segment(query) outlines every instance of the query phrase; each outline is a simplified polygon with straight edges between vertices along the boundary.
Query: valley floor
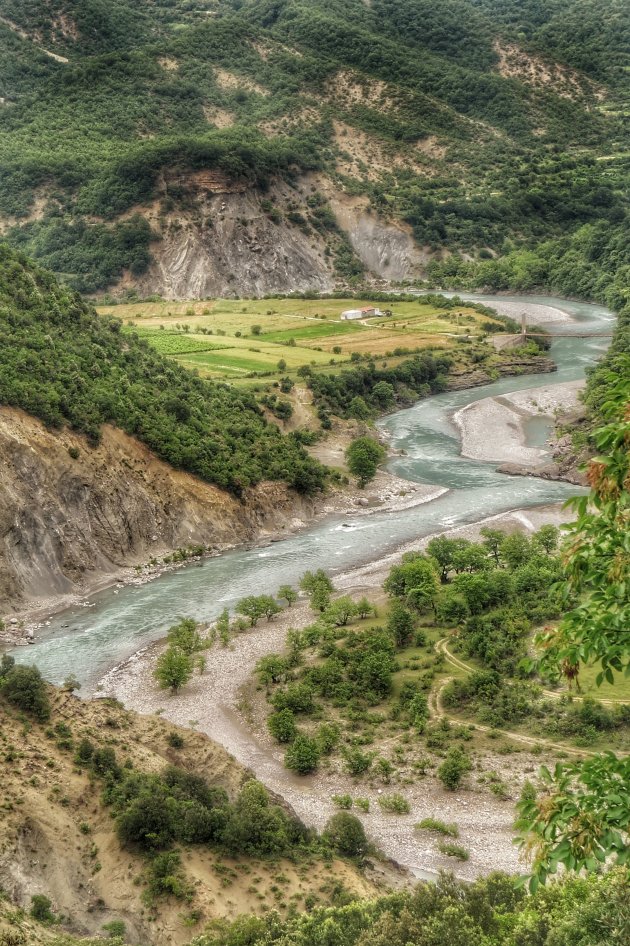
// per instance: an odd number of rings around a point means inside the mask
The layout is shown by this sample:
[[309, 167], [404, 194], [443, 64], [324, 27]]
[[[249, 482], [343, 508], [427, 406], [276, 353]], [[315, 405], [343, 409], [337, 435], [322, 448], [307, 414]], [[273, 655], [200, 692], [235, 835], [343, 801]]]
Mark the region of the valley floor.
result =
[[[251, 679], [257, 661], [266, 654], [283, 649], [287, 629], [312, 623], [310, 607], [300, 604], [284, 612], [273, 623], [260, 625], [235, 637], [227, 648], [216, 645], [208, 654], [206, 671], [193, 679], [184, 691], [172, 697], [158, 689], [152, 677], [154, 661], [163, 648], [162, 642], [145, 649], [108, 674], [98, 685], [98, 694], [113, 696], [140, 713], [158, 714], [184, 726], [191, 724], [220, 743], [274, 792], [282, 796], [304, 822], [321, 830], [336, 809], [331, 796], [349, 792], [370, 798], [370, 812], [361, 816], [370, 837], [386, 855], [408, 869], [414, 877], [432, 876], [441, 869], [453, 869], [453, 860], [437, 851], [430, 837], [419, 835], [412, 826], [427, 816], [458, 824], [461, 842], [470, 852], [470, 860], [454, 869], [461, 878], [470, 878], [496, 870], [519, 871], [518, 853], [513, 844], [514, 798], [502, 801], [476, 785], [456, 794], [446, 791], [432, 775], [403, 788], [412, 808], [408, 815], [385, 814], [376, 804], [380, 794], [394, 789], [356, 785], [347, 774], [332, 769], [301, 778], [283, 767], [283, 749], [271, 741], [255, 710], [256, 692]], [[362, 595], [378, 600], [386, 574], [402, 552], [423, 548], [431, 537], [427, 537], [392, 554], [335, 577], [335, 585], [343, 594]], [[512, 794], [538, 767], [541, 757], [525, 748], [506, 754], [487, 752], [482, 767], [494, 770], [512, 786]], [[485, 522], [501, 529], [534, 531], [545, 523], [558, 524], [571, 518], [558, 504], [496, 515]], [[450, 531], [450, 535], [475, 539], [483, 522]]]

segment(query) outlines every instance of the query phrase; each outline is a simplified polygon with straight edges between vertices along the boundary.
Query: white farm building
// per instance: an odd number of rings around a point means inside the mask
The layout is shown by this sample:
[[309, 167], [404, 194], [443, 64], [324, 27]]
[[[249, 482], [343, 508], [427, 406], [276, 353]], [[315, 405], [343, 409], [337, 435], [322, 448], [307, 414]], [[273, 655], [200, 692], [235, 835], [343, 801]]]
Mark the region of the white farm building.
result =
[[379, 308], [369, 306], [358, 309], [352, 309], [346, 310], [341, 313], [341, 320], [350, 320], [367, 318], [380, 316], [383, 314]]

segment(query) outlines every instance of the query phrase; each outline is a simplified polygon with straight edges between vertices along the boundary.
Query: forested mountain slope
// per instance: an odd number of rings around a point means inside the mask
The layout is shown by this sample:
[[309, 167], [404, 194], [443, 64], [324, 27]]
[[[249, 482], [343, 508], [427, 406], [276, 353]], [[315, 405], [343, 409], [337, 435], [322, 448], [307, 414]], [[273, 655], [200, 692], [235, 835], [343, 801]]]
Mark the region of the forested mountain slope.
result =
[[423, 275], [429, 262], [455, 250], [467, 262], [486, 259], [548, 239], [567, 239], [584, 226], [624, 227], [627, 135], [625, 98], [629, 10], [620, 0], [548, 0], [544, 3], [489, 0], [232, 0], [192, 0], [188, 2], [77, 0], [3, 0], [0, 25], [0, 214], [5, 235], [83, 291], [98, 292], [112, 285], [176, 297], [332, 288], [336, 280], [359, 281], [371, 273], [393, 280]]

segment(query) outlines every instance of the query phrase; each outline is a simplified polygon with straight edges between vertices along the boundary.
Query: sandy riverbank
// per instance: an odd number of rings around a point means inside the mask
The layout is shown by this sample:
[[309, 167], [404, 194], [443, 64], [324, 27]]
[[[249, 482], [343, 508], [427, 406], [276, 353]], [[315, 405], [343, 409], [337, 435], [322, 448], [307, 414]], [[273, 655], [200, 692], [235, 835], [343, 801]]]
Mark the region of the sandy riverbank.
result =
[[532, 470], [550, 460], [549, 451], [543, 447], [527, 445], [526, 422], [534, 417], [554, 419], [565, 412], [573, 410], [579, 405], [579, 392], [585, 387], [585, 382], [581, 380], [540, 386], [500, 396], [484, 398], [468, 405], [455, 413], [453, 419], [460, 432], [462, 442], [461, 454], [467, 458], [491, 462], [516, 463]]
[[[458, 876], [470, 878], [499, 869], [513, 871], [519, 868], [517, 852], [512, 843], [513, 802], [499, 800], [470, 779], [470, 789], [453, 794], [444, 790], [437, 780], [429, 776], [410, 785], [388, 787], [357, 785], [337, 766], [308, 777], [297, 777], [283, 768], [283, 749], [272, 743], [264, 729], [252, 730], [246, 699], [255, 665], [262, 655], [283, 649], [287, 628], [312, 622], [312, 612], [302, 601], [269, 624], [262, 624], [234, 638], [228, 648], [216, 646], [207, 654], [207, 669], [175, 697], [158, 690], [152, 677], [154, 662], [164, 643], [153, 644], [108, 673], [97, 687], [101, 696], [113, 696], [140, 713], [158, 713], [176, 723], [197, 728], [220, 743], [273, 791], [282, 796], [306, 824], [321, 829], [335, 809], [330, 797], [348, 792], [371, 798], [371, 811], [361, 817], [370, 836], [386, 854], [418, 876], [430, 875], [442, 868], [453, 869], [453, 861], [438, 852], [432, 839], [414, 832], [413, 825], [424, 817], [435, 817], [458, 823], [462, 843], [470, 852], [470, 862], [455, 866]], [[423, 548], [431, 537], [424, 537], [387, 556], [335, 576], [335, 585], [341, 592], [378, 598], [388, 570], [404, 551]], [[496, 515], [484, 521], [496, 528], [534, 530], [544, 523], [566, 521], [567, 515], [558, 504]], [[492, 755], [484, 759], [484, 766], [502, 773], [517, 787], [538, 766], [538, 760], [528, 752], [510, 756]], [[380, 792], [401, 790], [411, 803], [411, 813], [402, 817], [382, 813], [376, 803]], [[483, 522], [451, 530], [449, 534], [475, 539]]]
[[519, 302], [504, 300], [498, 297], [490, 302], [485, 303], [502, 315], [509, 317], [519, 322], [524, 314], [528, 325], [545, 325], [551, 323], [568, 323], [576, 321], [571, 314], [557, 307], [539, 303], [527, 302]]

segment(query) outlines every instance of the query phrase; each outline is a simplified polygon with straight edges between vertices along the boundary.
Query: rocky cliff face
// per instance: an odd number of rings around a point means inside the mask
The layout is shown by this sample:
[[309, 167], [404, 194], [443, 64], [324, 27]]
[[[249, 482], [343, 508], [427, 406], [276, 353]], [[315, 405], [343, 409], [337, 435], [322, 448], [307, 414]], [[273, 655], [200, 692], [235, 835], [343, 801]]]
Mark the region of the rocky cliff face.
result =
[[[156, 293], [168, 299], [197, 299], [209, 297], [252, 296], [310, 290], [326, 292], [335, 288], [334, 250], [339, 237], [309, 218], [308, 200], [316, 195], [325, 196], [338, 227], [369, 274], [379, 278], [400, 280], [420, 275], [429, 255], [417, 248], [408, 229], [385, 222], [367, 210], [367, 200], [349, 197], [338, 191], [324, 177], [308, 175], [292, 183], [278, 181], [265, 193], [213, 174], [200, 173], [162, 182], [161, 198], [150, 207], [133, 208], [148, 219], [157, 238], [151, 248], [153, 263], [142, 277], [127, 276], [113, 293], [134, 286], [143, 297]], [[168, 211], [170, 193], [185, 194], [184, 210]]]
[[84, 438], [68, 431], [50, 432], [37, 420], [17, 410], [0, 407], [0, 615], [39, 606], [44, 600], [87, 591], [121, 569], [178, 547], [199, 543], [219, 549], [269, 532], [277, 532], [314, 513], [313, 506], [280, 483], [260, 484], [241, 502], [230, 495], [158, 460], [149, 450], [117, 429], [105, 427], [99, 448], [89, 448]]

